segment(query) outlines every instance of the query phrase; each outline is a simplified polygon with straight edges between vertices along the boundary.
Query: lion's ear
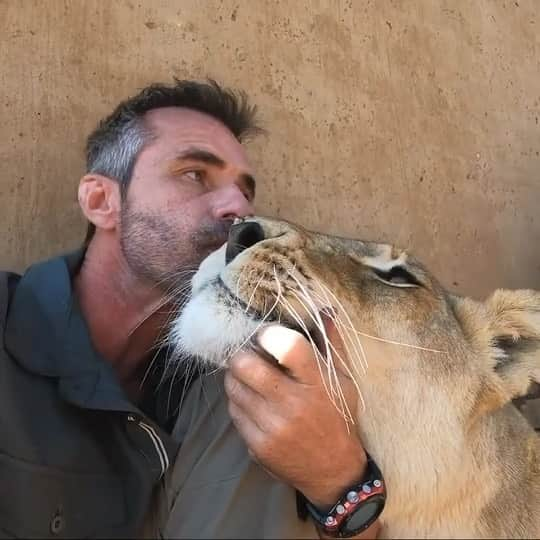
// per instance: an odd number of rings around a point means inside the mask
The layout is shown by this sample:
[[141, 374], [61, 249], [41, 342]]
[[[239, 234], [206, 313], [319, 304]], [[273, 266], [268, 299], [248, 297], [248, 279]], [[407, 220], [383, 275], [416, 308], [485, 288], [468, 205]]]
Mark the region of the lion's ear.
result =
[[502, 380], [503, 385], [512, 399], [526, 394], [533, 383], [540, 383], [540, 293], [532, 290], [498, 290], [485, 302], [490, 328], [489, 328], [491, 343], [495, 350], [496, 362], [494, 368]]

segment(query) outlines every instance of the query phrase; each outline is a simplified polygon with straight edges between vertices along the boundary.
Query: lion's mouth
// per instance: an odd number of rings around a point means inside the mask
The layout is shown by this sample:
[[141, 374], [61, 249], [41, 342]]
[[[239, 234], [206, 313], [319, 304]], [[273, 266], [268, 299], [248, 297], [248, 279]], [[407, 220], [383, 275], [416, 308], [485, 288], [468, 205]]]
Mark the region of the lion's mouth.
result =
[[[296, 331], [303, 335], [308, 340], [312, 341], [312, 332], [309, 324], [305, 323], [305, 328], [290, 320], [283, 318], [280, 313], [279, 307], [276, 303], [268, 312], [263, 313], [252, 305], [249, 305], [233, 293], [226, 284], [222, 281], [221, 277], [217, 277], [212, 284], [226, 300], [230, 307], [239, 308], [243, 310], [246, 316], [257, 322], [272, 323], [276, 323]], [[253, 339], [253, 343], [257, 346]]]

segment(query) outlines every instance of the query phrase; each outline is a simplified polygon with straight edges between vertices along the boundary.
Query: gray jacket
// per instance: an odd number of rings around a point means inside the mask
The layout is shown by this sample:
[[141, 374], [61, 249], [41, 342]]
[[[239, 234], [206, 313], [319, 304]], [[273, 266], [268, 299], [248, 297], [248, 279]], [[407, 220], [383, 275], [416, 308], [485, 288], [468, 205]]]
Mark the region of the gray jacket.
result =
[[71, 289], [71, 278], [81, 261], [81, 253], [69, 257], [61, 257], [33, 266], [20, 278], [14, 274], [0, 273], [0, 424], [0, 537], [82, 538], [99, 537], [134, 537], [139, 534], [155, 491], [161, 488], [163, 475], [177, 453], [177, 445], [165, 431], [127, 399], [109, 364], [102, 359], [92, 346], [87, 328]]

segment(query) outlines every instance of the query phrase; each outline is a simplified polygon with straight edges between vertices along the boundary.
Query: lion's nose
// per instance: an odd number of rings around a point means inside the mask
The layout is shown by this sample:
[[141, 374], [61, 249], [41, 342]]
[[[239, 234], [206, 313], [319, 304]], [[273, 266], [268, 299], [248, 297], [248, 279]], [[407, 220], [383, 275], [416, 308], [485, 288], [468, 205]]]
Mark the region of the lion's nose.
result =
[[225, 256], [226, 264], [230, 263], [236, 256], [246, 249], [265, 239], [264, 231], [259, 223], [251, 221], [247, 221], [232, 225], [230, 229], [228, 239]]

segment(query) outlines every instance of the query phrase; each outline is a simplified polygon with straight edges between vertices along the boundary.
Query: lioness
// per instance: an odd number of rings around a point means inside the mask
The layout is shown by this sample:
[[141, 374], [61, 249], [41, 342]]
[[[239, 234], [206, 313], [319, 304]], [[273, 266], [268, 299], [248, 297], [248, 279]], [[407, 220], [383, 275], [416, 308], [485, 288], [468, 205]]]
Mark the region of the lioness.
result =
[[331, 379], [337, 365], [353, 377], [361, 397], [360, 410], [351, 412], [364, 444], [384, 473], [388, 495], [386, 507], [381, 517], [383, 537], [433, 537], [456, 538], [540, 537], [540, 438], [510, 401], [525, 394], [533, 381], [540, 381], [540, 292], [498, 290], [484, 303], [447, 293], [430, 273], [407, 253], [389, 245], [351, 240], [314, 233], [284, 221], [253, 218], [234, 225], [228, 245], [208, 256], [192, 280], [192, 297], [173, 326], [172, 338], [181, 351], [214, 366], [226, 366], [228, 356], [251, 341], [261, 325], [275, 320], [302, 332], [315, 346], [312, 335], [322, 330], [320, 311], [325, 310], [335, 321], [347, 351], [347, 361], [323, 340], [323, 354], [317, 353], [321, 366], [330, 376], [327, 392], [346, 418], [350, 413]]

